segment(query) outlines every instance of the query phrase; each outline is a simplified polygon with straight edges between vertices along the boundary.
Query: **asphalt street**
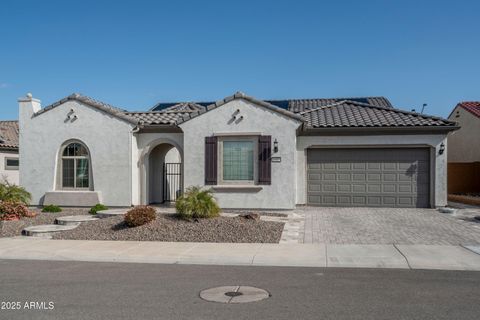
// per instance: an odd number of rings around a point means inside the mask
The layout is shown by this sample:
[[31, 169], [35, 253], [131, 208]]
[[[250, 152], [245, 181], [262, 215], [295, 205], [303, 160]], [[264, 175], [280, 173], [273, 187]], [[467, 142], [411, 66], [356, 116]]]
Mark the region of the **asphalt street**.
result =
[[[480, 319], [480, 272], [377, 269], [360, 269], [214, 266], [145, 264], [0, 260], [0, 319], [237, 319], [453, 319]], [[198, 295], [202, 289], [229, 285], [241, 285], [258, 287], [268, 291], [272, 297], [262, 301], [243, 304], [225, 304], [203, 301]], [[11, 310], [16, 307], [20, 310]]]

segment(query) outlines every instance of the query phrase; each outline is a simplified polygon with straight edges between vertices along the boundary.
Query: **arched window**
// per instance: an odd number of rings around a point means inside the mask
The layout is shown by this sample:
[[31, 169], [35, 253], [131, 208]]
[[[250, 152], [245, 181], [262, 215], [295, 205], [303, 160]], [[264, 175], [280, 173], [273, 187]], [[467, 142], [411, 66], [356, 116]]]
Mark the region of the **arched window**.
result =
[[87, 148], [79, 142], [74, 142], [67, 145], [63, 150], [61, 158], [62, 164], [62, 180], [61, 178], [62, 188], [71, 189], [88, 189], [90, 186], [90, 157]]

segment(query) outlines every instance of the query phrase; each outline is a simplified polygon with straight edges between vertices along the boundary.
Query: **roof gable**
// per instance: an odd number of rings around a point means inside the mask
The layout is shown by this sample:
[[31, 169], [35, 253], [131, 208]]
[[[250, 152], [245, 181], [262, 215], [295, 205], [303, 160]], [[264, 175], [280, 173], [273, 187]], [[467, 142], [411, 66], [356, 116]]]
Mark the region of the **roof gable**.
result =
[[41, 109], [41, 110], [34, 114], [34, 117], [41, 115], [69, 101], [77, 101], [85, 104], [96, 109], [111, 115], [135, 125], [139, 123], [137, 120], [125, 114], [126, 110], [121, 109], [108, 104], [80, 94], [74, 93], [52, 104]]
[[265, 101], [259, 100], [250, 96], [246, 95], [242, 92], [238, 92], [233, 95], [227, 97], [208, 106], [203, 110], [188, 113], [177, 120], [177, 124], [181, 124], [197, 117], [212, 110], [220, 107], [231, 101], [238, 99], [242, 99], [250, 102], [256, 105], [263, 107], [293, 120], [300, 122], [305, 122], [305, 120], [302, 116], [286, 110], [279, 107], [271, 104]]
[[[455, 107], [458, 107], [462, 108], [472, 114], [478, 118], [480, 118], [480, 101], [464, 101], [466, 102], [461, 102]], [[455, 110], [457, 108], [454, 108], [454, 109]]]

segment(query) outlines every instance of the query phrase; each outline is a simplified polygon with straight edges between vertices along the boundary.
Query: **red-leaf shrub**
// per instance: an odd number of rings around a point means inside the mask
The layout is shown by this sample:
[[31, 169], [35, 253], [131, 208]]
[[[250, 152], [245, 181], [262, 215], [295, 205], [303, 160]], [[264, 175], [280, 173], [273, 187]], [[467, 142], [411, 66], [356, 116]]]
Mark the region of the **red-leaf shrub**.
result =
[[143, 225], [152, 221], [156, 219], [156, 211], [153, 207], [147, 206], [137, 206], [132, 209], [125, 214], [124, 220], [128, 227], [135, 227]]
[[19, 218], [24, 217], [32, 217], [36, 216], [36, 213], [29, 210], [27, 206], [20, 202], [10, 201], [4, 201], [0, 202], [0, 220], [15, 220], [15, 217]]

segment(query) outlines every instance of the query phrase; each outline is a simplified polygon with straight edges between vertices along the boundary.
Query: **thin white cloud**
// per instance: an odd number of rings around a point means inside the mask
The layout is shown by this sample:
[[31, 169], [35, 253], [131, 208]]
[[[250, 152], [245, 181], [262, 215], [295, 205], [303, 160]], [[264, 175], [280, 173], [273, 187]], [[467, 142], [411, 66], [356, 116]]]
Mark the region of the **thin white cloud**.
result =
[[7, 83], [0, 83], [0, 89], [4, 89], [9, 87], [10, 85]]

